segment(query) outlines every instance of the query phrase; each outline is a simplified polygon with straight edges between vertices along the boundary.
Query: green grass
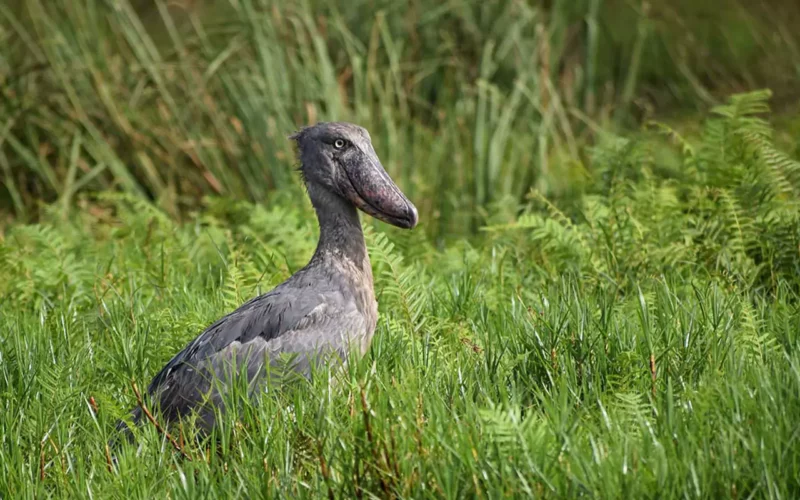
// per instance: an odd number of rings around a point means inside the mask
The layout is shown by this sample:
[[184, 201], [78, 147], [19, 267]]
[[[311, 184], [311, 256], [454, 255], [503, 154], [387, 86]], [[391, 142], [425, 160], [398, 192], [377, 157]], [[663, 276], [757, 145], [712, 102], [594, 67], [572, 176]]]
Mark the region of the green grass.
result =
[[[0, 398], [0, 498], [79, 497], [429, 497], [792, 498], [800, 496], [800, 176], [796, 110], [784, 106], [796, 96], [800, 62], [798, 2], [737, 0], [645, 2], [621, 0], [485, 1], [266, 1], [31, 0], [0, 3]], [[109, 471], [105, 447], [116, 421], [137, 403], [131, 382], [143, 388], [160, 367], [211, 322], [291, 275], [309, 259], [316, 241], [316, 222], [297, 182], [288, 134], [301, 125], [333, 118], [367, 125], [385, 166], [421, 211], [421, 226], [409, 234], [365, 218], [380, 307], [378, 331], [368, 356], [348, 369], [243, 406], [203, 445], [188, 439], [182, 455], [150, 424], [137, 431], [141, 447], [123, 447], [117, 470]], [[726, 94], [764, 86], [774, 89], [779, 131], [772, 128], [766, 91], [725, 98]], [[675, 128], [648, 121], [655, 116], [686, 122]]]
[[345, 119], [369, 127], [387, 168], [419, 202], [429, 232], [457, 236], [480, 226], [479, 212], [508, 199], [522, 201], [532, 186], [552, 197], [580, 178], [588, 164], [581, 147], [595, 142], [599, 129], [612, 130], [676, 110], [704, 111], [732, 92], [769, 86], [783, 102], [795, 99], [800, 66], [799, 7], [794, 0], [635, 1], [623, 0], [557, 0], [546, 2], [455, 0], [446, 2], [377, 0], [273, 2], [266, 0], [143, 1], [125, 0], [26, 1], [0, 5], [0, 192], [0, 208], [30, 222], [38, 218], [40, 200], [69, 207], [84, 194], [115, 188], [149, 199], [177, 218], [207, 193], [260, 202], [295, 183], [289, 169], [293, 160], [285, 134], [316, 120]]
[[380, 306], [379, 328], [369, 353], [344, 374], [326, 374], [286, 392], [271, 393], [225, 417], [212, 443], [199, 445], [187, 439], [185, 458], [150, 424], [138, 431], [141, 447], [127, 446], [119, 452], [119, 470], [108, 471], [105, 447], [115, 421], [136, 403], [130, 381], [142, 388], [166, 361], [212, 321], [289, 276], [309, 258], [317, 241], [313, 212], [292, 187], [259, 204], [214, 197], [182, 221], [133, 194], [106, 193], [87, 201], [80, 211], [49, 204], [36, 225], [13, 224], [2, 235], [0, 254], [0, 498], [78, 497], [171, 498], [263, 497], [365, 497], [441, 498], [518, 496], [628, 498], [795, 498], [800, 490], [800, 163], [775, 147], [766, 117], [768, 92], [736, 96], [714, 112], [696, 141], [687, 141], [666, 127], [637, 138], [606, 136], [588, 154], [590, 168], [570, 195], [549, 199], [533, 191], [521, 207], [511, 200], [491, 205], [481, 217], [481, 231], [472, 238], [434, 239], [424, 226], [407, 233], [364, 218]]

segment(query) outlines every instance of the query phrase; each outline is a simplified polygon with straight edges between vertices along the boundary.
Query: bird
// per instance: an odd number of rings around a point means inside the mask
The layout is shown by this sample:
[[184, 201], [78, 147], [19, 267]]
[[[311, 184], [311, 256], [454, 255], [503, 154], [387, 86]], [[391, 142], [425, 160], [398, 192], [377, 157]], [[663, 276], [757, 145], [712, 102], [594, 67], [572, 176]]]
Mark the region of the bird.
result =
[[[300, 173], [319, 222], [319, 240], [315, 251], [308, 264], [270, 291], [254, 298], [210, 325], [179, 352], [155, 375], [146, 391], [167, 424], [194, 415], [197, 428], [206, 434], [216, 426], [217, 409], [225, 411], [223, 399], [232, 382], [229, 377], [234, 374], [247, 377], [249, 398], [279, 383], [289, 374], [309, 377], [315, 367], [330, 360], [346, 363], [351, 353], [363, 356], [368, 350], [376, 328], [378, 312], [373, 286], [373, 275], [358, 210], [394, 226], [412, 230], [418, 223], [418, 211], [386, 172], [373, 147], [369, 132], [363, 127], [348, 122], [324, 122], [303, 128], [288, 137], [297, 144]], [[138, 426], [143, 420], [143, 408], [141, 404], [130, 412], [130, 422]], [[131, 428], [125, 420], [120, 420], [116, 428], [132, 439]]]

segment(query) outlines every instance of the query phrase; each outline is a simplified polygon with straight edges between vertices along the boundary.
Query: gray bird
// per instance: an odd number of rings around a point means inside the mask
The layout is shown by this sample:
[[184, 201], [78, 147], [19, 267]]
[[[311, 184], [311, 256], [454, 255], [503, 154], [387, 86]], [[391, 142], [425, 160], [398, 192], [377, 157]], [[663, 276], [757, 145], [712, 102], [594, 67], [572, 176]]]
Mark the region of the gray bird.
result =
[[[352, 123], [321, 123], [303, 129], [290, 137], [297, 142], [302, 176], [319, 221], [320, 237], [315, 253], [307, 265], [271, 291], [253, 299], [211, 325], [166, 364], [149, 385], [148, 393], [160, 410], [162, 418], [169, 422], [196, 413], [198, 428], [209, 432], [215, 425], [215, 407], [222, 408], [222, 397], [232, 374], [246, 375], [251, 396], [273, 383], [288, 372], [308, 377], [312, 368], [333, 354], [345, 363], [351, 350], [364, 355], [370, 344], [377, 322], [377, 303], [374, 296], [371, 266], [356, 208], [387, 223], [403, 228], [413, 228], [418, 222], [417, 210], [386, 173], [374, 150], [367, 130]], [[134, 424], [139, 424], [143, 416], [139, 407], [131, 415]], [[121, 421], [116, 428], [132, 438], [127, 424]]]

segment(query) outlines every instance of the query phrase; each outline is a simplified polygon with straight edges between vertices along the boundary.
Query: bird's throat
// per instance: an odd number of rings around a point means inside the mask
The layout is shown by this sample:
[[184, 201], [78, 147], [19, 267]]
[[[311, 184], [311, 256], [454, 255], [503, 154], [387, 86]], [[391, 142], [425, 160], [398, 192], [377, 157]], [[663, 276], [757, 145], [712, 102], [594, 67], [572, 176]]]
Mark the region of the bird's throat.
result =
[[371, 271], [364, 237], [358, 213], [356, 207], [348, 201], [313, 182], [309, 182], [307, 187], [310, 198], [316, 212], [320, 228], [320, 238], [314, 258], [323, 258], [346, 259], [363, 271]]

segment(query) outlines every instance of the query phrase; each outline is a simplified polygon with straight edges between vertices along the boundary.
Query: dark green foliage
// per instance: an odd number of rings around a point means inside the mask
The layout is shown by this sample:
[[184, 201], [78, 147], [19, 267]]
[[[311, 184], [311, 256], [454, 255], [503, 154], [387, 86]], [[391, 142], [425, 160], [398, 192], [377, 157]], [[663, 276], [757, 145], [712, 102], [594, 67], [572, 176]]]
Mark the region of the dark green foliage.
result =
[[521, 198], [534, 186], [548, 196], [572, 188], [587, 170], [580, 146], [594, 141], [598, 129], [634, 123], [674, 108], [704, 109], [734, 89], [771, 87], [786, 101], [795, 98], [800, 65], [797, 1], [716, 0], [706, 1], [551, 0], [546, 2], [461, 0], [448, 2], [375, 0], [277, 2], [268, 0], [139, 1], [127, 0], [27, 0], [0, 4], [0, 187], [0, 208], [28, 221], [38, 218], [38, 201], [59, 202], [67, 211], [82, 194], [113, 188], [150, 199], [173, 216], [183, 216], [205, 193], [263, 202], [276, 191], [293, 187], [293, 157], [287, 135], [303, 124], [329, 119], [353, 120], [369, 128], [389, 172], [416, 200], [431, 233], [460, 234], [481, 225], [480, 211]]
[[798, 288], [800, 271], [800, 162], [775, 148], [767, 119], [769, 91], [734, 95], [726, 105], [715, 108], [705, 126], [700, 143], [692, 145], [664, 124], [653, 124], [653, 128], [669, 138], [674, 145], [667, 149], [659, 137], [622, 138], [610, 135], [593, 151], [592, 176], [582, 197], [565, 197], [566, 213], [535, 191], [531, 202], [514, 222], [487, 226], [504, 241], [538, 241], [538, 246], [517, 246], [514, 264], [533, 261], [555, 273], [567, 270], [601, 280], [608, 280], [625, 290], [643, 277], [676, 274], [687, 278], [700, 273], [758, 293], [773, 293], [781, 281]]

